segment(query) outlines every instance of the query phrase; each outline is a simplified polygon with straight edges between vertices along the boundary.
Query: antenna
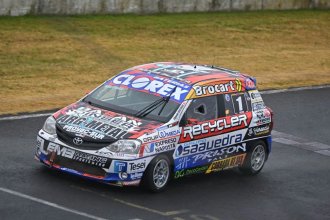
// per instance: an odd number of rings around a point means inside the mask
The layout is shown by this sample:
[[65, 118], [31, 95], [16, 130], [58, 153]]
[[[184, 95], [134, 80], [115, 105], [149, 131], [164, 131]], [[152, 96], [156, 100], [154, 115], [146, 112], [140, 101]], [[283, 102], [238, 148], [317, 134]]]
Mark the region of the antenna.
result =
[[214, 68], [215, 64], [216, 54], [213, 55], [213, 60], [211, 68]]

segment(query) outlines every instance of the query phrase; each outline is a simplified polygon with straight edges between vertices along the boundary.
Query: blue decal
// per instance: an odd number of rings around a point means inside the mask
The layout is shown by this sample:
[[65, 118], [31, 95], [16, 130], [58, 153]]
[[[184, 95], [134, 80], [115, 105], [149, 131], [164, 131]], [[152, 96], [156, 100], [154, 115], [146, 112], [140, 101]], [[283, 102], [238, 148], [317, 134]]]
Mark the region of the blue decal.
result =
[[230, 97], [229, 94], [225, 94], [225, 98], [228, 103], [230, 101]]
[[179, 145], [175, 154], [177, 155], [175, 156], [180, 156], [181, 155], [183, 150], [183, 146], [181, 145]]
[[242, 143], [240, 144], [223, 147], [217, 149], [206, 151], [201, 151], [194, 154], [191, 154], [184, 157], [178, 158], [174, 160], [175, 166], [175, 171], [179, 170], [184, 169], [201, 166], [208, 164], [216, 160], [220, 160], [229, 157], [241, 154], [246, 152], [247, 151], [246, 147], [246, 143]]
[[152, 143], [151, 144], [145, 147], [145, 151], [146, 153], [150, 153], [154, 152], [155, 145], [156, 144]]
[[245, 81], [245, 86], [246, 90], [251, 90], [256, 89], [256, 79], [252, 77], [248, 78], [246, 78]]
[[119, 172], [126, 172], [127, 170], [127, 164], [126, 162], [118, 161], [114, 161], [114, 172], [118, 173]]
[[268, 150], [269, 152], [267, 153], [270, 153], [272, 148], [272, 137], [270, 136], [266, 139], [267, 141]]
[[176, 80], [172, 78], [167, 78], [158, 76], [150, 73], [148, 74], [141, 72], [142, 73], [128, 74], [121, 74], [117, 76], [106, 82], [106, 84], [129, 87], [128, 88], [145, 92], [153, 94], [159, 96], [166, 97], [175, 89], [170, 99], [173, 101], [181, 103], [184, 101], [186, 96], [190, 90], [191, 86], [185, 83]]

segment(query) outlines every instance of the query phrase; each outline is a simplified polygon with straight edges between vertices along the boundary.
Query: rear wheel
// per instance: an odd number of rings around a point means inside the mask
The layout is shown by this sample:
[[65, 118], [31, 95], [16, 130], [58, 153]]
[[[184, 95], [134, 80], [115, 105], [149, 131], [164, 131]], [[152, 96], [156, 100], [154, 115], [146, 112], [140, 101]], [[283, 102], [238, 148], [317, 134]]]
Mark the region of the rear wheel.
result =
[[170, 162], [167, 156], [165, 155], [160, 155], [158, 156], [152, 160], [147, 169], [142, 180], [142, 183], [145, 188], [150, 191], [154, 192], [158, 192], [163, 191], [166, 187], [170, 179], [171, 169]]
[[242, 166], [239, 168], [242, 173], [249, 175], [255, 175], [259, 173], [262, 169], [264, 165], [267, 158], [267, 151], [265, 143], [262, 141], [251, 142], [251, 147], [250, 151], [247, 155], [245, 160]]

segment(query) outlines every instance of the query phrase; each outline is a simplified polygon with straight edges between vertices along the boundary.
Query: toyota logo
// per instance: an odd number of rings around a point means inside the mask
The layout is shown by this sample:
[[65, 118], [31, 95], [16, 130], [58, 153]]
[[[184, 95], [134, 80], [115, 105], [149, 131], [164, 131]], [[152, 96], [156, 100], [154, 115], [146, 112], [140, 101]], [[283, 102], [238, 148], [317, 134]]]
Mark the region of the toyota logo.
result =
[[73, 143], [76, 145], [79, 145], [83, 143], [83, 142], [82, 138], [78, 137], [76, 137], [73, 139]]

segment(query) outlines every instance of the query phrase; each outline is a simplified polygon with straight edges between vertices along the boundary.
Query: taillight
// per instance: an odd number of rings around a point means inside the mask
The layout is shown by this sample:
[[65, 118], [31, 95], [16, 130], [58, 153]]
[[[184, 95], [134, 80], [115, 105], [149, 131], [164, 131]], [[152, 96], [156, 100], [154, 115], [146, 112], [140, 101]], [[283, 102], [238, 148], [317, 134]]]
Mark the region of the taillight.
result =
[[272, 131], [274, 124], [274, 113], [272, 109], [268, 107], [267, 108], [269, 111], [271, 115], [270, 132], [271, 131]]

